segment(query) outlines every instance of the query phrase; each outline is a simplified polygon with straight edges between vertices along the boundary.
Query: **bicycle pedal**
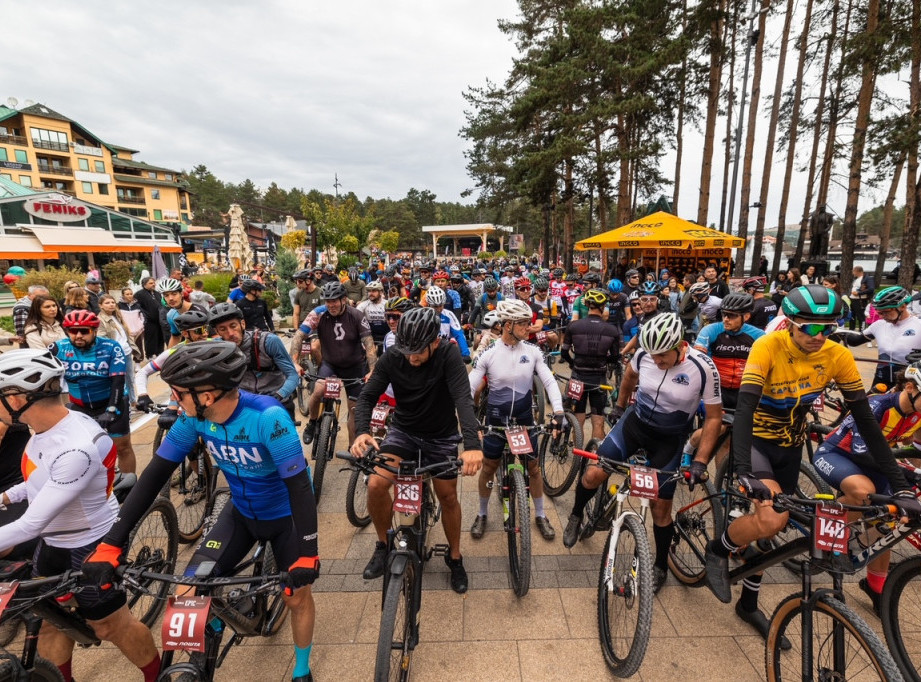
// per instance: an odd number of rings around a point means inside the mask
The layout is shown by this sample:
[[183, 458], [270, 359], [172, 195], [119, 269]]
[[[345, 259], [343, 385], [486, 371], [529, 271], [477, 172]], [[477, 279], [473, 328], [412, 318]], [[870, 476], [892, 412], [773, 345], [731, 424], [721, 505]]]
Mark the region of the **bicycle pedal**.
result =
[[436, 544], [432, 546], [431, 555], [438, 556], [448, 556], [449, 552], [449, 545], [445, 544]]

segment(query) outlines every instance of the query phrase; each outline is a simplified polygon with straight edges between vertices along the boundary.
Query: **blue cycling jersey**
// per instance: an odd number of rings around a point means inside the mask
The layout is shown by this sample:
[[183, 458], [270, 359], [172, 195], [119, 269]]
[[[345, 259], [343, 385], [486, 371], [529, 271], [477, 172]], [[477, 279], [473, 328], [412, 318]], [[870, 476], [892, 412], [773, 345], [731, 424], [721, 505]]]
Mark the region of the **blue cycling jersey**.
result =
[[283, 480], [298, 474], [307, 468], [297, 431], [292, 419], [278, 401], [270, 397], [240, 391], [239, 403], [230, 417], [223, 425], [185, 415], [181, 416], [170, 430], [156, 454], [172, 462], [180, 462], [194, 447], [199, 437], [204, 441], [206, 448], [227, 480], [234, 506], [247, 518], [270, 520], [292, 515], [288, 490]]
[[111, 377], [126, 374], [126, 358], [120, 343], [111, 339], [97, 336], [92, 346], [85, 350], [76, 348], [68, 338], [55, 343], [55, 354], [65, 367], [65, 377], [72, 402], [90, 407], [105, 405], [109, 400], [112, 386]]

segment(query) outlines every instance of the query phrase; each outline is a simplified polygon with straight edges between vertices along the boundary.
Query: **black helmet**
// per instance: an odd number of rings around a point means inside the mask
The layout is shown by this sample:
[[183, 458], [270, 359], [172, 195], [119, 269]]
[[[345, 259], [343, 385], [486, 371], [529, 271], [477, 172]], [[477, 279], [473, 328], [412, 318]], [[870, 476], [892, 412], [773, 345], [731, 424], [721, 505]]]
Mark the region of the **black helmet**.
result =
[[295, 280], [310, 280], [312, 277], [312, 270], [304, 268], [298, 271], [293, 274], [292, 279]]
[[212, 307], [210, 311], [209, 318], [210, 324], [213, 326], [225, 321], [232, 319], [243, 320], [243, 312], [233, 303], [223, 302], [225, 303], [219, 303]]
[[562, 278], [565, 273], [563, 269], [564, 268], [557, 267], [552, 270], [552, 274], [554, 278], [558, 279]]
[[791, 290], [784, 298], [782, 305], [782, 311], [786, 317], [792, 318], [796, 317], [808, 322], [833, 322], [842, 316], [842, 300], [837, 293], [820, 285], [806, 285]]
[[750, 294], [741, 292], [732, 292], [722, 299], [721, 310], [726, 312], [745, 313], [751, 313], [753, 310], [754, 299]]
[[248, 279], [250, 280], [241, 281], [239, 285], [240, 289], [245, 293], [248, 293], [252, 291], [261, 291], [265, 289], [265, 286], [256, 280], [252, 279]]
[[209, 386], [220, 389], [232, 389], [238, 386], [246, 370], [248, 362], [244, 354], [235, 343], [211, 340], [202, 340], [177, 346], [174, 351], [166, 360], [161, 370], [161, 377], [169, 386], [195, 389], [200, 387]]
[[463, 275], [459, 272], [453, 272], [450, 276], [450, 280], [452, 284], [455, 283], [463, 283], [464, 279]]
[[209, 313], [199, 309], [193, 308], [179, 315], [176, 319], [176, 325], [180, 331], [185, 331], [208, 326], [210, 322], [210, 318]]
[[385, 307], [385, 311], [394, 311], [404, 313], [414, 308], [412, 301], [407, 298], [402, 296], [394, 297], [387, 300]]
[[439, 334], [441, 326], [441, 316], [432, 308], [424, 307], [422, 308], [415, 308], [404, 313], [400, 319], [396, 332], [395, 348], [405, 355], [422, 352]]
[[597, 285], [601, 285], [601, 279], [600, 275], [594, 272], [590, 272], [583, 276], [583, 280], [584, 282]]
[[483, 287], [485, 291], [496, 291], [498, 288], [498, 282], [492, 277], [487, 277], [484, 281]]
[[357, 268], [352, 267], [348, 269], [348, 276], [351, 282], [357, 281], [359, 274]]
[[576, 273], [570, 273], [565, 278], [567, 282], [577, 282], [580, 280], [580, 276]]
[[324, 300], [338, 300], [347, 296], [347, 292], [343, 284], [337, 280], [333, 282], [328, 282], [323, 286], [321, 295]]

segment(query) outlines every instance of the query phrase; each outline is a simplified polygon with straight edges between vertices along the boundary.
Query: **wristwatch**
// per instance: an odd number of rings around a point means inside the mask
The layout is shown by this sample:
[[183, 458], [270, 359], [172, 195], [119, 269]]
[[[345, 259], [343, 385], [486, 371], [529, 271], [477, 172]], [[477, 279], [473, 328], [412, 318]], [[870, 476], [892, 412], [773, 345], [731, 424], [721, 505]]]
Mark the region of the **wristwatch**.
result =
[[113, 406], [110, 406], [106, 408], [106, 412], [114, 414], [118, 412], [117, 407]]

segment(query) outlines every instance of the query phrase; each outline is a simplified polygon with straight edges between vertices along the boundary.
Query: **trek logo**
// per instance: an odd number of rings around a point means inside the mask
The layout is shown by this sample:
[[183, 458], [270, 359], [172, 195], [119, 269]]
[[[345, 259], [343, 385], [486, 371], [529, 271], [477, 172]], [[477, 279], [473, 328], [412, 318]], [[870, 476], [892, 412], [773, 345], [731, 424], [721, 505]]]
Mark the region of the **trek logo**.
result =
[[289, 429], [285, 426], [280, 423], [280, 421], [276, 420], [274, 425], [274, 429], [270, 436], [270, 440], [273, 441], [284, 436], [289, 433]]
[[675, 376], [672, 380], [672, 382], [680, 385], [687, 386], [690, 384], [689, 379], [687, 375], [682, 373]]
[[210, 454], [216, 459], [232, 463], [238, 465], [244, 465], [253, 464], [258, 465], [263, 463], [263, 459], [255, 446], [249, 448], [223, 444], [218, 447], [212, 441], [207, 441], [207, 448]]

